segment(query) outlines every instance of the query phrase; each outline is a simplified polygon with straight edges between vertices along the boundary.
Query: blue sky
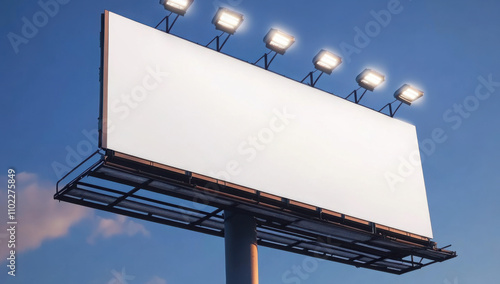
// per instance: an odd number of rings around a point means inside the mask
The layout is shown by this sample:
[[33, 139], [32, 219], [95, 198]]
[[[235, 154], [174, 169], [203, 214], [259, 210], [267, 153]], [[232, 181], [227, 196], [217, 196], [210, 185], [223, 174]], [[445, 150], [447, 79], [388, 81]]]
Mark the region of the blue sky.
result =
[[[363, 100], [363, 104], [377, 109], [391, 100], [393, 92], [404, 83], [414, 84], [426, 92], [424, 98], [410, 107], [403, 106], [396, 116], [417, 126], [435, 242], [441, 246], [452, 244], [460, 257], [401, 276], [390, 275], [330, 262], [317, 262], [314, 270], [301, 279], [300, 283], [497, 283], [500, 247], [498, 242], [500, 206], [499, 144], [500, 70], [500, 2], [492, 0], [469, 1], [389, 0], [333, 1], [304, 1], [196, 0], [188, 14], [177, 22], [171, 32], [198, 43], [208, 43], [217, 33], [210, 21], [218, 6], [223, 6], [242, 12], [246, 18], [241, 30], [224, 47], [223, 52], [248, 61], [254, 61], [266, 51], [262, 39], [270, 27], [281, 27], [296, 37], [296, 44], [283, 56], [279, 56], [271, 66], [272, 71], [299, 80], [312, 70], [311, 58], [322, 48], [330, 49], [343, 57], [344, 63], [330, 76], [322, 76], [316, 87], [345, 96], [356, 87], [355, 76], [365, 68], [370, 67], [386, 74], [386, 82]], [[52, 198], [59, 175], [53, 168], [54, 163], [71, 167], [66, 158], [73, 150], [80, 159], [89, 151], [85, 146], [97, 147], [91, 133], [96, 129], [99, 103], [100, 15], [105, 9], [153, 27], [166, 14], [157, 1], [92, 1], [60, 0], [22, 1], [6, 0], [0, 16], [1, 84], [0, 125], [1, 141], [0, 154], [1, 184], [7, 184], [6, 169], [13, 168], [17, 170], [19, 227], [18, 234], [17, 277], [7, 276], [5, 226], [7, 199], [4, 185], [0, 194], [0, 283], [121, 283], [220, 283], [224, 283], [224, 262], [223, 239], [100, 212], [74, 205], [56, 202]], [[311, 260], [306, 257], [260, 247], [259, 252], [260, 283], [284, 283], [283, 274]], [[381, 10], [391, 11], [381, 24], [373, 24]], [[23, 29], [27, 22], [38, 21], [36, 30]], [[433, 139], [432, 132], [442, 132], [445, 138]], [[46, 14], [43, 3], [55, 3]], [[358, 31], [368, 35], [362, 40]]]

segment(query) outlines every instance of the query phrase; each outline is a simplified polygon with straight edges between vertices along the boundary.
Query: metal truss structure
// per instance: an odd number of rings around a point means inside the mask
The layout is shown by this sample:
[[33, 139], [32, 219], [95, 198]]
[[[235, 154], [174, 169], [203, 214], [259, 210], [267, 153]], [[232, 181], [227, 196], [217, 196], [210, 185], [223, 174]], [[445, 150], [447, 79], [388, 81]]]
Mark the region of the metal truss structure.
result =
[[[230, 183], [111, 151], [99, 150], [57, 183], [55, 199], [136, 218], [216, 236], [224, 237], [224, 211], [229, 209], [245, 212], [255, 217], [257, 225], [257, 239], [258, 245], [361, 267], [396, 274], [403, 274], [437, 262], [441, 262], [456, 257], [456, 252], [438, 248], [430, 239], [362, 220], [339, 213], [312, 206]], [[60, 189], [58, 184], [69, 181]]]

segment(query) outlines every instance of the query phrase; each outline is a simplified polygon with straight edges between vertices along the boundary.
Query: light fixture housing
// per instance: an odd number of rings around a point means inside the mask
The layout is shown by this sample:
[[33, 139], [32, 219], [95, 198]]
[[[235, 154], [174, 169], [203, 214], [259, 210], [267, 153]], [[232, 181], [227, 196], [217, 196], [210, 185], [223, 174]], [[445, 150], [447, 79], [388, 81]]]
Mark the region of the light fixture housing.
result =
[[364, 88], [370, 91], [372, 91], [379, 85], [383, 82], [385, 81], [385, 76], [373, 70], [369, 69], [365, 69], [364, 71], [359, 74], [356, 78], [356, 81], [360, 87]]
[[212, 20], [212, 22], [215, 26], [217, 30], [220, 30], [231, 35], [234, 34], [243, 21], [244, 19], [244, 15], [233, 11], [226, 8], [220, 7]]
[[282, 54], [284, 54], [289, 47], [295, 42], [295, 38], [292, 36], [284, 32], [277, 29], [272, 28], [266, 35], [264, 38], [264, 42], [266, 43], [266, 47], [277, 53]]
[[326, 50], [322, 49], [313, 59], [313, 63], [316, 69], [325, 73], [330, 74], [331, 74], [334, 69], [339, 65], [340, 65], [342, 61], [341, 57], [338, 56]]
[[394, 94], [394, 97], [398, 100], [408, 105], [410, 105], [416, 100], [423, 96], [424, 92], [413, 87], [407, 84], [405, 84], [397, 90]]
[[179, 15], [184, 16], [184, 15], [193, 2], [195, 0], [160, 0], [160, 4], [162, 4], [166, 10], [170, 11]]

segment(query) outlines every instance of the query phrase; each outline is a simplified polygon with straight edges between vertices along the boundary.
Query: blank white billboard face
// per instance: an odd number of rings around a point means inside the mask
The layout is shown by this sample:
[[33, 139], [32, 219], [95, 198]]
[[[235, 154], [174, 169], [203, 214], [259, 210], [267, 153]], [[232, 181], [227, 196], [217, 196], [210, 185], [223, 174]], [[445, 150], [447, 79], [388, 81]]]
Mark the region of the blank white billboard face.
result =
[[247, 63], [111, 13], [106, 12], [103, 94], [103, 124], [102, 147], [170, 166], [215, 178], [394, 228], [426, 237], [433, 238], [415, 128], [411, 125]]

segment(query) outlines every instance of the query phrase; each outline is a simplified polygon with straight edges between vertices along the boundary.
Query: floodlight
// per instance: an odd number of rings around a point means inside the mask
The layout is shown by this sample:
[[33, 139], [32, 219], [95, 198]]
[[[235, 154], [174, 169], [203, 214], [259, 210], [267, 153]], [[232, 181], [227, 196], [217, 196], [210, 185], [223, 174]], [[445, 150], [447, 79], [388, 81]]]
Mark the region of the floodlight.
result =
[[[360, 87], [349, 94], [346, 98], [347, 99], [352, 95], [354, 94], [354, 102], [357, 103], [361, 100], [366, 93], [368, 91], [372, 91], [379, 85], [383, 82], [385, 81], [385, 76], [373, 70], [369, 69], [366, 69], [360, 73], [356, 78], [356, 81]], [[365, 89], [362, 94], [358, 97], [357, 91], [361, 88]]]
[[330, 52], [323, 49], [313, 58], [313, 63], [316, 69], [320, 71], [324, 72], [328, 74], [331, 74], [334, 69], [339, 65], [341, 64], [342, 60], [340, 57]]
[[[403, 103], [409, 105], [416, 100], [423, 96], [423, 91], [417, 89], [407, 84], [405, 84], [399, 88], [394, 94], [395, 100], [392, 102], [387, 104], [378, 111], [381, 112], [386, 108], [390, 109], [389, 110], [389, 116], [394, 117], [395, 114], [399, 109]], [[400, 102], [398, 106], [393, 110], [393, 105], [398, 101]]]
[[272, 28], [266, 35], [264, 38], [264, 42], [266, 43], [266, 47], [277, 53], [282, 54], [284, 54], [287, 49], [295, 42], [295, 38], [292, 36], [286, 33], [276, 29]]
[[[264, 59], [264, 67], [267, 71], [271, 63], [278, 54], [283, 55], [288, 48], [295, 42], [295, 38], [292, 36], [279, 30], [272, 28], [266, 35], [264, 38], [264, 42], [266, 43], [266, 47], [270, 49], [270, 51], [262, 56], [255, 62], [252, 64], [256, 64], [262, 59]], [[273, 51], [275, 55], [272, 55], [271, 59], [268, 58]]]
[[407, 84], [405, 84], [397, 90], [394, 94], [394, 97], [398, 100], [408, 105], [411, 105], [411, 103], [423, 96], [423, 91], [421, 91]]
[[167, 10], [182, 16], [184, 16], [184, 15], [194, 0], [160, 0], [160, 4], [164, 5], [164, 8]]
[[[193, 2], [195, 0], [160, 0], [160, 4], [163, 5], [166, 10], [171, 11], [169, 12], [171, 13], [166, 16], [157, 24], [155, 28], [159, 28], [157, 27], [164, 21], [166, 21], [166, 26], [165, 30], [168, 34], [179, 17], [180, 16], [184, 16], [187, 10]], [[170, 17], [174, 12], [176, 15], [172, 22], [170, 23], [171, 20]]]
[[243, 21], [244, 17], [242, 14], [232, 11], [226, 8], [220, 8], [217, 12], [214, 17], [212, 21], [216, 28], [217, 29], [229, 34], [233, 35]]
[[360, 85], [359, 86], [367, 90], [372, 91], [385, 80], [385, 76], [373, 70], [369, 69], [365, 69], [364, 71], [359, 74], [356, 78], [356, 82]]
[[[319, 79], [324, 73], [331, 74], [334, 69], [342, 62], [342, 59], [338, 56], [326, 50], [322, 49], [313, 59], [312, 61], [316, 69], [316, 70], [310, 72], [300, 81], [303, 82], [308, 78], [310, 79], [309, 85], [314, 87]], [[321, 72], [315, 80], [313, 74], [317, 71], [321, 71]]]

